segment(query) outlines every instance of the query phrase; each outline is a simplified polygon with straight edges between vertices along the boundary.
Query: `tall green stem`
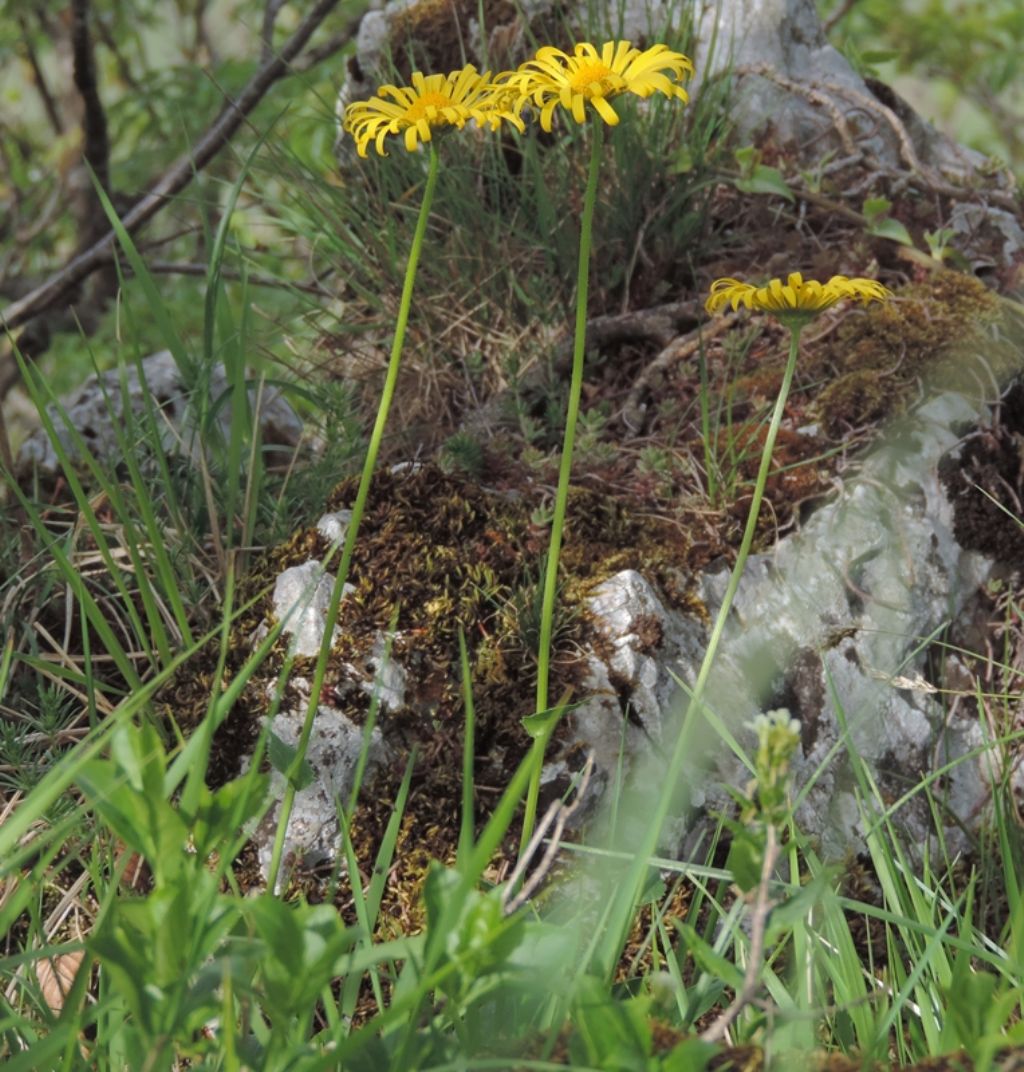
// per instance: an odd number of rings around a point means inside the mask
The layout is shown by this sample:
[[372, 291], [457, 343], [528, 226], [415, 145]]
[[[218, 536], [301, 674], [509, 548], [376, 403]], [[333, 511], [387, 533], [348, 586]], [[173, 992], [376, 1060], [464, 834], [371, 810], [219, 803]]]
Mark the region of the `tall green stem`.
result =
[[[603, 141], [603, 122], [595, 121], [591, 128], [591, 152], [580, 227], [573, 361], [563, 443], [543, 589], [538, 648], [538, 668], [535, 705], [537, 715], [549, 709], [549, 678], [559, 560], [566, 514], [574, 446], [584, 371], [591, 241], [600, 159]], [[535, 817], [543, 753], [550, 736], [550, 732], [534, 739], [535, 767], [527, 795], [521, 846], [525, 846], [531, 836]]]
[[427, 179], [407, 264], [391, 352], [385, 380], [358, 487], [326, 616], [325, 628], [310, 690], [310, 698], [294, 759], [286, 773], [287, 782], [277, 826], [268, 878], [268, 887], [273, 891], [276, 887], [287, 828], [294, 802], [296, 780], [308, 747], [332, 646], [332, 637], [349, 571], [359, 529], [368, 498], [370, 486], [396, 386], [416, 274], [439, 171], [439, 161], [435, 144], [431, 141]]
[[616, 900], [609, 919], [609, 937], [613, 939], [604, 945], [607, 959], [601, 965], [602, 972], [610, 979], [626, 938], [636, 902], [644, 883], [649, 859], [655, 854], [664, 824], [674, 801], [684, 761], [691, 749], [694, 733], [698, 723], [707, 684], [754, 538], [776, 439], [793, 379], [799, 348], [801, 323], [790, 324], [791, 339], [788, 359], [764, 444], [744, 533], [695, 683], [691, 692], [654, 811], [645, 827], [643, 840], [637, 851], [625, 880], [616, 891]]

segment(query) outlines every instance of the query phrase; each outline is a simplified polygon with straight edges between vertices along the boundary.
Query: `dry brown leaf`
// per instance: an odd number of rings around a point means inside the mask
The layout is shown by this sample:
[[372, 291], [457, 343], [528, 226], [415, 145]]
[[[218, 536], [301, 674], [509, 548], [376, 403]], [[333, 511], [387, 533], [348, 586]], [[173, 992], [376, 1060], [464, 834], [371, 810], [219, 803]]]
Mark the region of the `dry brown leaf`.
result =
[[61, 955], [50, 959], [37, 961], [35, 967], [37, 976], [44, 999], [52, 1012], [57, 1015], [62, 1011], [65, 997], [73, 984], [84, 955], [84, 950]]

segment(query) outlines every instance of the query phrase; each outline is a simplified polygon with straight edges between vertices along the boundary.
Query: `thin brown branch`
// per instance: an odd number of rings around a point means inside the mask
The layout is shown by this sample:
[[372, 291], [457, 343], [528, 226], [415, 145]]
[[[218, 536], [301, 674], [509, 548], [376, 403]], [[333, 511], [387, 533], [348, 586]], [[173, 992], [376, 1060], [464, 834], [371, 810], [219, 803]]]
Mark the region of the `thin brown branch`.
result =
[[775, 827], [769, 823], [767, 829], [761, 873], [751, 914], [750, 943], [743, 984], [731, 1003], [723, 1012], [700, 1036], [703, 1041], [716, 1042], [722, 1039], [743, 1008], [751, 1002], [758, 989], [764, 951], [766, 926], [774, 902], [769, 893], [772, 876], [779, 854], [779, 847]]
[[847, 15], [858, 2], [858, 0], [844, 0], [823, 23], [823, 29], [826, 35]]
[[74, 83], [82, 99], [84, 111], [82, 123], [83, 133], [83, 157], [91, 169], [101, 190], [109, 191], [110, 165], [110, 150], [106, 114], [99, 94], [93, 45], [89, 27], [90, 17], [90, 0], [72, 0], [72, 27], [71, 32]]
[[119, 78], [133, 91], [136, 99], [141, 101], [156, 130], [160, 128], [160, 119], [147, 91], [135, 76], [131, 66], [107, 24], [103, 19], [97, 19], [96, 26], [98, 37], [114, 59]]
[[629, 432], [635, 435], [642, 430], [646, 406], [643, 398], [651, 389], [653, 379], [666, 373], [674, 365], [700, 351], [705, 342], [723, 333], [731, 327], [736, 318], [734, 314], [715, 318], [711, 322], [699, 326], [691, 332], [673, 339], [645, 366], [635, 381], [620, 412], [620, 418]]
[[44, 73], [40, 65], [31, 37], [30, 29], [23, 18], [19, 18], [19, 25], [22, 35], [22, 44], [26, 58], [32, 71], [34, 85], [43, 105], [49, 123], [54, 133], [60, 136], [64, 131], [64, 124], [55, 100], [51, 93]]
[[274, 27], [279, 13], [284, 4], [285, 0], [265, 0], [261, 31], [262, 48], [261, 53], [261, 62], [266, 62], [271, 56], [273, 52], [273, 41]]
[[217, 52], [209, 35], [205, 20], [207, 5], [206, 0], [196, 0], [194, 15], [194, 34], [192, 59], [196, 60], [204, 54], [211, 64], [217, 62], [218, 58]]
[[[318, 282], [301, 282], [278, 278], [257, 273], [242, 273], [237, 270], [222, 267], [218, 274], [223, 278], [236, 281], [243, 280], [250, 285], [277, 289], [294, 290], [322, 297], [334, 297], [333, 293]], [[206, 276], [209, 270], [208, 265], [202, 263], [184, 262], [152, 262], [146, 266], [153, 274], [171, 274], [191, 276]], [[330, 273], [324, 272], [325, 277]]]
[[[253, 109], [266, 94], [273, 84], [289, 73], [289, 66], [327, 15], [337, 6], [340, 0], [318, 0], [311, 11], [277, 54], [259, 68], [235, 101], [229, 103], [196, 144], [153, 183], [140, 199], [124, 216], [122, 222], [128, 232], [133, 233], [162, 209], [225, 147]], [[40, 286], [22, 299], [11, 304], [0, 314], [0, 325], [9, 331], [27, 322], [59, 301], [75, 286], [99, 268], [113, 260], [116, 236], [110, 229], [88, 249], [75, 257]]]
[[[678, 335], [680, 326], [692, 324], [699, 319], [700, 303], [694, 300], [683, 300], [647, 308], [600, 316], [587, 320], [585, 343], [587, 350], [597, 350], [628, 342], [652, 342], [663, 348]], [[572, 364], [572, 341], [567, 339], [557, 352], [555, 359], [556, 371], [567, 372]]]
[[[502, 901], [504, 914], [511, 915], [529, 901], [550, 871], [561, 844], [561, 838], [567, 821], [579, 807], [585, 796], [594, 768], [594, 755], [589, 752], [585, 765], [580, 773], [574, 796], [570, 805], [556, 800], [548, 809], [505, 885]], [[552, 828], [547, 848], [538, 866], [516, 895], [512, 895], [520, 880], [524, 878], [527, 867]]]
[[298, 74], [305, 73], [325, 60], [334, 56], [349, 44], [356, 34], [363, 15], [359, 15], [348, 23], [343, 29], [312, 48], [293, 66], [293, 72]]

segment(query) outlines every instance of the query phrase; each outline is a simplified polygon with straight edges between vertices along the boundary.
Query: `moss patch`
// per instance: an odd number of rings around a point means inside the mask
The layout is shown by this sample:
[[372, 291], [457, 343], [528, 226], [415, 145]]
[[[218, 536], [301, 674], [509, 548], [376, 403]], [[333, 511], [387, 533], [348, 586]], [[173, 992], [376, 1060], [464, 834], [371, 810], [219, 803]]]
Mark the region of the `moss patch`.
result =
[[[416, 753], [412, 786], [379, 925], [383, 937], [420, 927], [419, 893], [430, 859], [454, 862], [459, 830], [464, 714], [458, 657], [460, 629], [469, 647], [476, 720], [476, 783], [481, 824], [531, 744], [520, 720], [532, 712], [535, 671], [537, 585], [549, 533], [530, 519], [537, 504], [520, 490], [523, 484], [487, 488], [428, 464], [376, 476], [348, 578], [356, 588], [342, 603], [340, 636], [333, 649], [321, 699], [359, 725], [366, 720], [371, 700], [359, 683], [371, 680], [382, 634], [392, 637], [392, 657], [407, 673], [406, 705], [379, 715], [397, 760], [365, 788], [350, 831], [361, 867], [372, 869], [409, 754]], [[642, 513], [617, 496], [587, 488], [572, 488], [550, 691], [578, 690], [583, 670], [579, 655], [589, 627], [582, 605], [593, 586], [621, 569], [635, 568], [662, 582], [670, 600], [693, 602], [679, 564], [691, 548], [680, 527]], [[216, 737], [210, 778], [218, 783], [234, 775], [250, 750], [266, 710], [267, 686], [276, 680], [286, 654], [285, 639], [276, 644]], [[312, 527], [265, 555], [254, 570], [248, 589], [259, 598], [237, 624], [228, 673], [235, 673], [251, 650], [250, 635], [270, 613], [269, 586], [282, 570], [329, 555], [328, 541]], [[217, 651], [210, 644], [160, 697], [184, 732], [205, 715]], [[326, 875], [294, 871], [289, 892], [317, 902], [326, 895]], [[358, 482], [350, 479], [338, 487], [325, 506], [329, 511], [351, 507]], [[238, 862], [243, 885], [257, 882], [251, 854]], [[311, 677], [314, 659], [296, 659], [292, 675]], [[516, 832], [512, 831], [495, 867], [515, 856]], [[351, 902], [339, 892], [338, 907], [351, 914]]]
[[975, 341], [1000, 315], [999, 299], [974, 277], [941, 269], [900, 289], [892, 302], [868, 307], [863, 313], [847, 316], [836, 330], [814, 354], [810, 368], [830, 380], [817, 398], [817, 413], [826, 432], [835, 437], [892, 415], [918, 394], [920, 381], [933, 375], [938, 362]]

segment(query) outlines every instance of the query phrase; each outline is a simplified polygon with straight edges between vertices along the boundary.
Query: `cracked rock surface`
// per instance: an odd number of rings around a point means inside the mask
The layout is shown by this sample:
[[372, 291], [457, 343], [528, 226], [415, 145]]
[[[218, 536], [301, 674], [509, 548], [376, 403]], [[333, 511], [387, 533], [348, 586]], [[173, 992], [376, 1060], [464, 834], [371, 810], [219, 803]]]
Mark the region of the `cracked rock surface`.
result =
[[[60, 402], [67, 416], [67, 425], [54, 406], [47, 407], [59, 440], [74, 462], [81, 459], [72, 428], [96, 459], [104, 463], [121, 457], [124, 448], [117, 433], [126, 434], [129, 414], [137, 430], [145, 419], [149, 405], [155, 407], [160, 425], [160, 444], [165, 454], [178, 454], [194, 460], [196, 438], [195, 411], [188, 403], [189, 394], [171, 351], [163, 350], [141, 360], [140, 367], [130, 366], [122, 371], [116, 368], [90, 377]], [[303, 437], [303, 423], [278, 388], [266, 387], [261, 391], [254, 385], [249, 388], [251, 405], [259, 404], [258, 418], [262, 445], [267, 449], [289, 457]], [[35, 470], [50, 476], [61, 472], [57, 454], [45, 429], [40, 428], [25, 439], [19, 451], [15, 466], [21, 475]], [[219, 362], [210, 372], [209, 393], [214, 401], [229, 390], [225, 369]], [[230, 436], [231, 406], [221, 405], [215, 418], [225, 439]]]

